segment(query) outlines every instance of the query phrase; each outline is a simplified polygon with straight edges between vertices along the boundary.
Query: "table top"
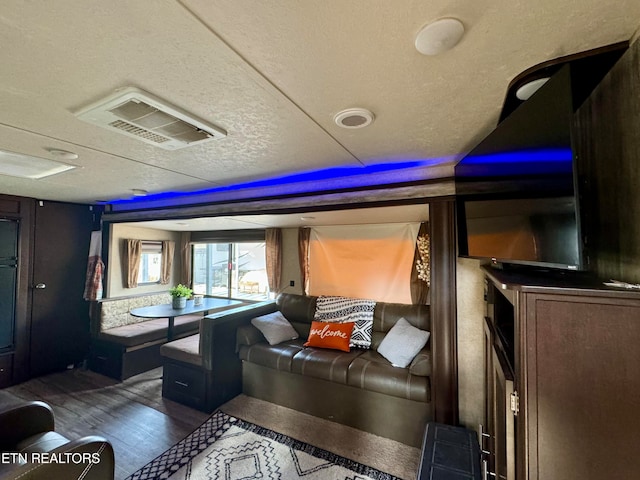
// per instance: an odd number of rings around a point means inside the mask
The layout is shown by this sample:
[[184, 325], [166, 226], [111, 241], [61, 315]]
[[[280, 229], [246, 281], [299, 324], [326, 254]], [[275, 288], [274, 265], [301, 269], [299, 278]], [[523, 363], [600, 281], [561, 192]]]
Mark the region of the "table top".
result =
[[149, 318], [160, 318], [175, 317], [183, 315], [206, 312], [212, 313], [218, 310], [224, 310], [244, 303], [238, 300], [218, 298], [203, 298], [202, 305], [194, 305], [194, 300], [187, 300], [186, 308], [174, 309], [171, 304], [163, 304], [137, 308], [130, 311], [130, 314], [136, 317]]

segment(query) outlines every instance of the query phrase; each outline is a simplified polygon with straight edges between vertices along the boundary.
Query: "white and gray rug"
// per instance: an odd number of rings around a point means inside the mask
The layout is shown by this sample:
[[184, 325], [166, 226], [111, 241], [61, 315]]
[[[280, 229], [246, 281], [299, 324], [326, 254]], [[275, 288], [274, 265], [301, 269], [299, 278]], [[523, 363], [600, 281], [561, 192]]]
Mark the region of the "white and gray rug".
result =
[[163, 454], [130, 476], [127, 480], [146, 480], [155, 479], [188, 480], [221, 479], [227, 480], [254, 479], [269, 480], [273, 479], [290, 480], [300, 479], [319, 480], [397, 480], [394, 476], [291, 438], [287, 436], [245, 421], [218, 411], [196, 430]]

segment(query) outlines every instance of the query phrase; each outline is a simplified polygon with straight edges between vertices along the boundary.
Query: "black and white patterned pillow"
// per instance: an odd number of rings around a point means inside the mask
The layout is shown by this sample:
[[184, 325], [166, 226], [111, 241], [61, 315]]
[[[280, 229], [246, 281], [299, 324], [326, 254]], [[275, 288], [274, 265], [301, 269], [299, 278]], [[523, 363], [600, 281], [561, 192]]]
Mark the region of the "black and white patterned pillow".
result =
[[367, 349], [371, 348], [373, 320], [373, 315], [376, 303], [375, 301], [343, 297], [327, 296], [320, 296], [317, 301], [314, 319], [318, 321], [342, 323], [353, 322], [354, 326], [350, 342], [350, 347]]
[[354, 347], [367, 349], [371, 348], [372, 338], [372, 334], [373, 320], [359, 320], [355, 322], [354, 328], [352, 332], [350, 343], [350, 347]]

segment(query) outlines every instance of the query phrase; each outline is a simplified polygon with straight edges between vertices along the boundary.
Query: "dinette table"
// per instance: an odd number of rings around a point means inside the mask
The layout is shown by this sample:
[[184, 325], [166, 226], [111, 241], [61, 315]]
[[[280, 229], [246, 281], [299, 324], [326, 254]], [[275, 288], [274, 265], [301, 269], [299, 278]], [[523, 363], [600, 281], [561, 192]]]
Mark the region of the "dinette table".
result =
[[165, 304], [136, 308], [131, 310], [130, 314], [135, 317], [156, 319], [161, 318], [168, 318], [168, 326], [167, 335], [168, 341], [173, 340], [173, 334], [175, 317], [192, 314], [201, 313], [205, 315], [216, 312], [232, 308], [243, 303], [242, 301], [229, 299], [204, 297], [201, 304], [195, 305], [193, 300], [187, 300], [187, 304], [184, 308], [174, 309], [172, 304]]

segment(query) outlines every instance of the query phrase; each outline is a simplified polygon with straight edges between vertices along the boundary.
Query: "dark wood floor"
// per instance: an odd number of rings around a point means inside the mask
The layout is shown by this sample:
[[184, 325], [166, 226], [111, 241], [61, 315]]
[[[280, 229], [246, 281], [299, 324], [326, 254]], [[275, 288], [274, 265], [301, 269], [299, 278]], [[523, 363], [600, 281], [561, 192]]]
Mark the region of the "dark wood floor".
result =
[[78, 369], [56, 373], [30, 380], [24, 383], [0, 390], [0, 408], [28, 400], [42, 400], [52, 406], [56, 419], [56, 430], [70, 439], [88, 435], [99, 435], [107, 438], [113, 445], [116, 458], [115, 479], [124, 479], [190, 433], [206, 419], [209, 415], [162, 398], [161, 381], [162, 369], [158, 368], [131, 378], [123, 382], [118, 382], [90, 371]]

